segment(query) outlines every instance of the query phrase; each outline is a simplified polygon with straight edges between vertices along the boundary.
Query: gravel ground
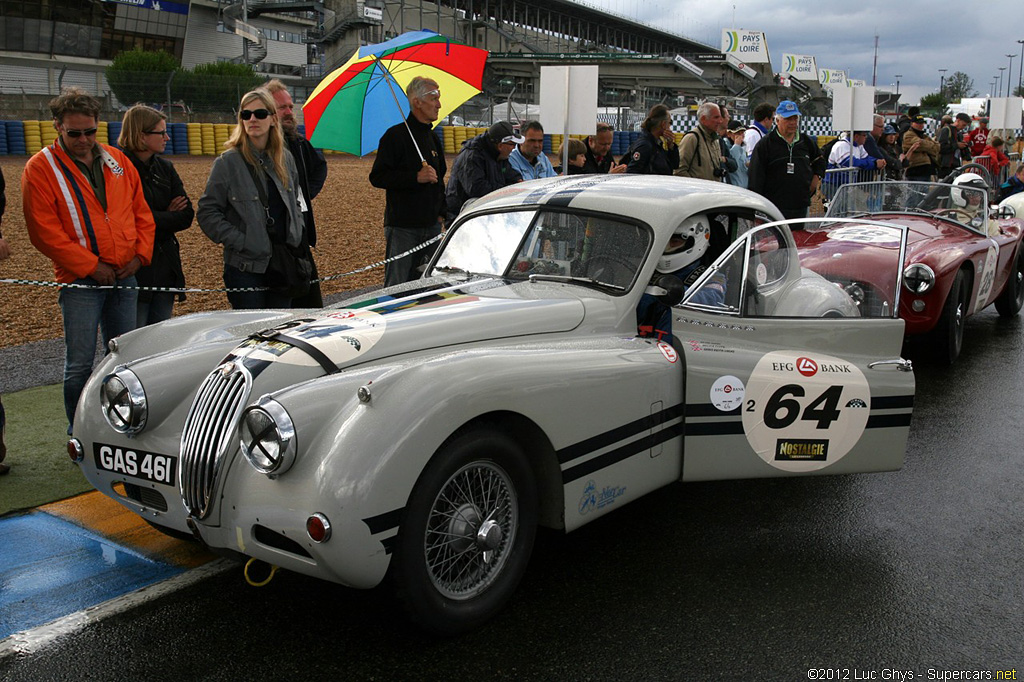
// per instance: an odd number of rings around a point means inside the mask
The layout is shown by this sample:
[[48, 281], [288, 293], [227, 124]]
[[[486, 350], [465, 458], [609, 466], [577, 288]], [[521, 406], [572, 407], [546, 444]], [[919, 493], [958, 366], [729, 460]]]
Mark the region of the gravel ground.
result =
[[[372, 187], [367, 180], [374, 157], [359, 158], [328, 154], [329, 172], [326, 186], [313, 203], [316, 215], [319, 243], [314, 254], [322, 277], [342, 274], [383, 259], [385, 245], [383, 230], [384, 192]], [[31, 285], [0, 284], [0, 393], [61, 381], [64, 348], [56, 288]], [[29, 243], [21, 207], [21, 176], [27, 157], [0, 157], [0, 165], [6, 178], [8, 207], [3, 219], [3, 233], [12, 250], [12, 257], [0, 264], [0, 278], [54, 281], [52, 263]], [[222, 251], [194, 224], [179, 235], [187, 286], [199, 288], [222, 288]], [[201, 195], [214, 157], [170, 156], [194, 205]], [[322, 287], [327, 301], [340, 299], [343, 294], [383, 284], [383, 267], [325, 282]], [[224, 293], [190, 293], [186, 301], [175, 305], [175, 315], [228, 308]]]

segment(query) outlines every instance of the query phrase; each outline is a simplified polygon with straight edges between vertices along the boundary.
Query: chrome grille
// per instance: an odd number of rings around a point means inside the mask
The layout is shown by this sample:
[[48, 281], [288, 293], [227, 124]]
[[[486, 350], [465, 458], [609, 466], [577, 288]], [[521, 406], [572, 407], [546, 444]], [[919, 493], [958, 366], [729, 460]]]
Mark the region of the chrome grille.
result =
[[179, 489], [184, 505], [190, 514], [200, 519], [206, 518], [210, 513], [220, 471], [225, 458], [237, 444], [235, 436], [240, 418], [251, 391], [252, 376], [239, 360], [221, 364], [204, 380], [190, 408], [182, 434], [179, 463]]

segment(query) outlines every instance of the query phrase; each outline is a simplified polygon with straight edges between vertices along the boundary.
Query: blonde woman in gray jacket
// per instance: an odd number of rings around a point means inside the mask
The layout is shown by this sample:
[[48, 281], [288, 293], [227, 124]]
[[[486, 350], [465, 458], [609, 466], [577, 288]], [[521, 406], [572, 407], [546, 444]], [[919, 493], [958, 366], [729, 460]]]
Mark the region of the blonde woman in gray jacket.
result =
[[272, 96], [261, 90], [247, 92], [241, 100], [237, 124], [226, 144], [227, 149], [214, 162], [203, 196], [199, 199], [196, 217], [201, 229], [210, 239], [224, 247], [224, 282], [227, 289], [267, 288], [260, 291], [228, 291], [228, 299], [233, 309], [290, 308], [293, 295], [281, 283], [271, 264], [272, 256], [285, 245], [309, 257], [309, 247], [305, 244], [301, 193], [295, 161], [285, 145]]

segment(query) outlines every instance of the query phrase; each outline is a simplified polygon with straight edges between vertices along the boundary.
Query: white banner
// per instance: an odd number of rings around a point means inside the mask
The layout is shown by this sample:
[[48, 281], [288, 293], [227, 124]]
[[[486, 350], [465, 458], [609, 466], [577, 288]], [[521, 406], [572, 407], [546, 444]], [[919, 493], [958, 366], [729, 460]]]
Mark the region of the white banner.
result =
[[850, 87], [866, 87], [866, 81], [858, 79], [847, 79], [846, 85]]
[[823, 87], [827, 88], [833, 85], [845, 85], [848, 78], [846, 72], [842, 70], [826, 69], [818, 69], [818, 81]]
[[728, 56], [732, 56], [745, 63], [770, 63], [770, 59], [765, 34], [760, 31], [722, 29], [722, 46], [721, 51]]
[[782, 56], [783, 62], [783, 66], [781, 72], [786, 75], [795, 77], [805, 80], [817, 79], [818, 73], [814, 56], [808, 55], [800, 55], [784, 53]]
[[850, 87], [842, 85], [833, 85], [832, 90], [833, 97], [832, 116], [832, 128], [836, 131], [871, 131], [873, 124], [875, 87]]

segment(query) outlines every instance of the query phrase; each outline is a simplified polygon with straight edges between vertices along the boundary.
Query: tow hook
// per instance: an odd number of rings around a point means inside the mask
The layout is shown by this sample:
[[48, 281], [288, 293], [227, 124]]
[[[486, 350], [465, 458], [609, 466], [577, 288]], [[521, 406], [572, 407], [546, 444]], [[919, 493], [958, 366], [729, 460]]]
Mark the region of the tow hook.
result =
[[[270, 583], [279, 569], [279, 567], [255, 558], [250, 558], [244, 566], [244, 576], [247, 583], [253, 587], [263, 587]], [[258, 576], [266, 574], [262, 580], [257, 580], [254, 576]]]

